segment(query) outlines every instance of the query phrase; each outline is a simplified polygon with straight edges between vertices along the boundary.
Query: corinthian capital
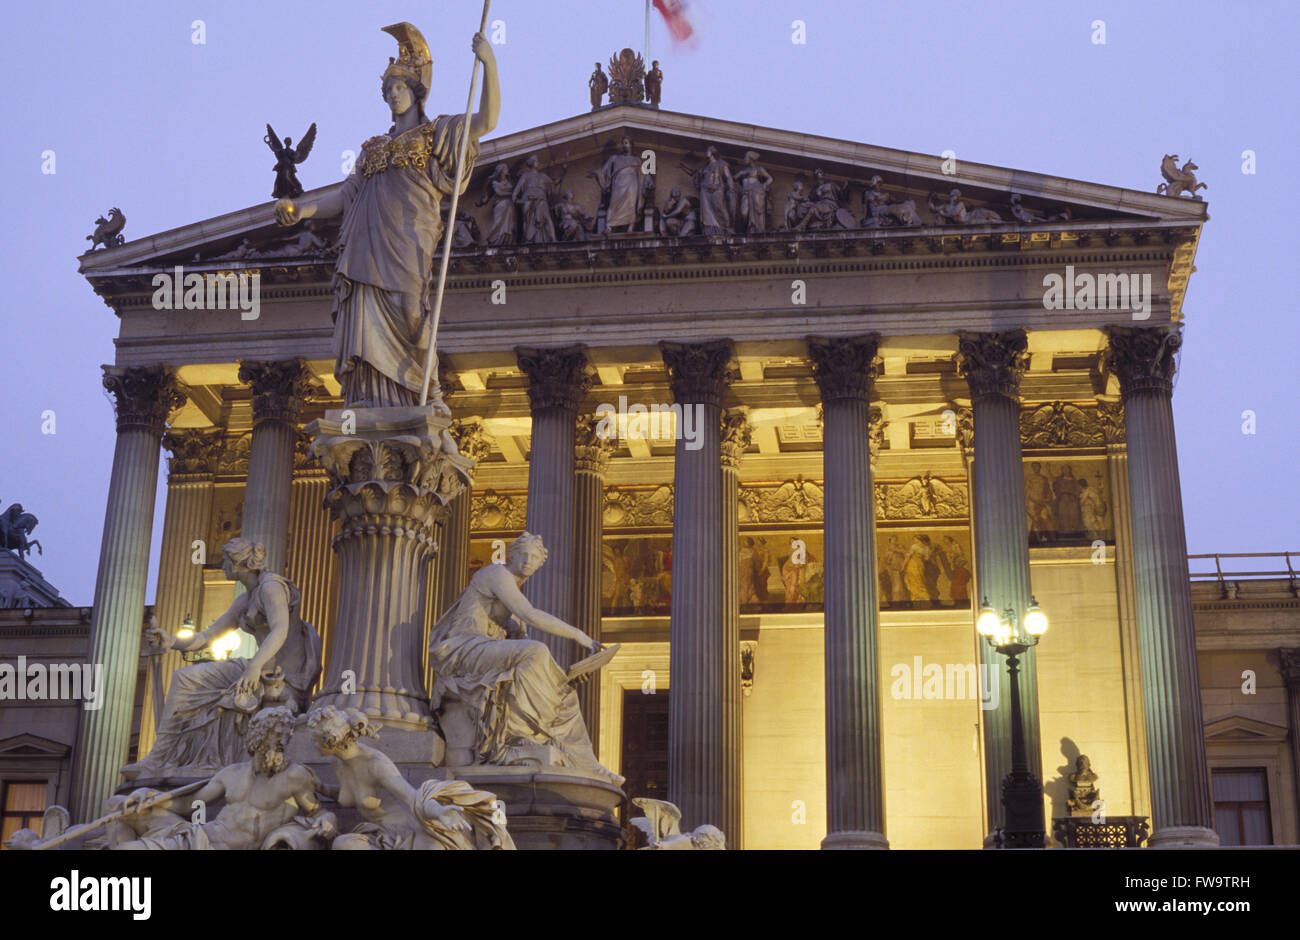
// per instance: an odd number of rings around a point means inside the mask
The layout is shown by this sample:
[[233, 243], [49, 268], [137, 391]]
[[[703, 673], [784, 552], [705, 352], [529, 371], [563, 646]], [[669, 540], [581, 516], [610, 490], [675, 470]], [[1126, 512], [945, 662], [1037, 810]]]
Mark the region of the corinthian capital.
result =
[[1026, 331], [1019, 330], [985, 333], [959, 332], [959, 349], [954, 358], [960, 376], [967, 380], [973, 399], [998, 395], [1018, 401], [1020, 380], [1029, 365]]
[[577, 472], [587, 472], [603, 476], [607, 470], [610, 457], [615, 450], [616, 436], [605, 433], [602, 424], [608, 425], [608, 421], [594, 414], [589, 413], [578, 416], [576, 423], [575, 452], [576, 468]]
[[163, 366], [128, 368], [104, 366], [103, 385], [113, 397], [118, 433], [131, 429], [143, 429], [160, 438], [170, 414], [186, 402], [182, 384]]
[[214, 474], [224, 441], [221, 430], [183, 429], [168, 431], [163, 438], [163, 446], [173, 454], [169, 461], [169, 473], [172, 477], [183, 475], [210, 476]]
[[1180, 328], [1141, 328], [1112, 326], [1107, 328], [1109, 339], [1108, 367], [1116, 374], [1120, 382], [1122, 398], [1126, 400], [1132, 394], [1145, 391], [1157, 391], [1167, 395], [1172, 395], [1172, 382], [1176, 367], [1175, 354], [1182, 344]]
[[742, 407], [724, 410], [721, 420], [721, 462], [723, 467], [729, 469], [738, 469], [744, 454], [752, 439], [753, 427], [749, 419], [749, 409]]
[[664, 341], [659, 342], [661, 354], [668, 369], [670, 387], [675, 401], [680, 404], [706, 404], [720, 407], [723, 394], [726, 388], [740, 376], [733, 360], [733, 347], [730, 339], [702, 343], [680, 343]]
[[303, 359], [299, 358], [272, 362], [244, 360], [240, 364], [238, 375], [240, 381], [251, 386], [253, 394], [252, 406], [254, 425], [268, 419], [296, 425], [303, 408], [316, 392], [313, 378]]
[[860, 336], [835, 338], [808, 337], [807, 342], [813, 365], [814, 378], [819, 388], [823, 402], [841, 399], [868, 400], [872, 384], [879, 375], [881, 363], [878, 357], [880, 333], [872, 333]]
[[478, 463], [483, 461], [491, 454], [492, 440], [481, 421], [465, 421], [458, 419], [453, 422], [451, 432], [456, 442], [459, 453], [468, 457]]
[[592, 382], [591, 371], [581, 345], [558, 348], [516, 347], [515, 351], [520, 368], [529, 380], [528, 392], [531, 409], [535, 412], [553, 408], [560, 408], [576, 412], [578, 400], [590, 387]]

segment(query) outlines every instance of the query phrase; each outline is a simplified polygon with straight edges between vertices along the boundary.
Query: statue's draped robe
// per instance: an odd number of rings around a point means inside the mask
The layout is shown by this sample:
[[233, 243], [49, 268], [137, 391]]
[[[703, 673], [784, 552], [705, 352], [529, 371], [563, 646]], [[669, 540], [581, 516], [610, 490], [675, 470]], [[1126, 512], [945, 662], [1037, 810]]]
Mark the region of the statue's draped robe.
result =
[[605, 224], [607, 228], [636, 224], [641, 210], [641, 188], [640, 159], [634, 155], [619, 153], [610, 157], [597, 173], [598, 184], [610, 193]]
[[478, 763], [510, 764], [519, 756], [515, 746], [529, 742], [552, 745], [562, 754], [566, 765], [621, 785], [624, 779], [604, 768], [595, 757], [574, 689], [544, 644], [536, 641], [507, 639], [502, 625], [510, 612], [492, 594], [483, 577], [486, 568], [475, 575], [468, 587], [435, 625], [430, 637], [430, 665], [435, 674], [430, 706], [436, 712], [446, 697], [458, 699], [469, 709], [477, 728]]
[[[419, 402], [426, 353], [433, 338], [430, 311], [436, 248], [442, 234], [441, 198], [451, 194], [465, 117], [443, 115], [393, 138], [383, 134], [365, 141], [355, 172], [345, 181], [342, 194], [345, 209], [340, 237], [343, 247], [335, 272], [335, 373], [342, 386], [345, 403], [377, 407], [408, 406]], [[470, 140], [460, 187], [463, 194], [478, 151], [477, 142]]]
[[[122, 770], [127, 779], [203, 776], [247, 759], [243, 738], [248, 715], [232, 707], [231, 688], [242, 678], [249, 661], [240, 657], [228, 660], [197, 663], [180, 668], [173, 674], [155, 744], [146, 758]], [[289, 632], [281, 648], [263, 668], [264, 672], [280, 667], [298, 710], [304, 709], [321, 669], [321, 642], [316, 629], [299, 617], [301, 594], [291, 582], [273, 573], [263, 571], [256, 586], [250, 594], [239, 627], [255, 636], [260, 646], [270, 632], [265, 611], [267, 591], [284, 590], [289, 608]]]

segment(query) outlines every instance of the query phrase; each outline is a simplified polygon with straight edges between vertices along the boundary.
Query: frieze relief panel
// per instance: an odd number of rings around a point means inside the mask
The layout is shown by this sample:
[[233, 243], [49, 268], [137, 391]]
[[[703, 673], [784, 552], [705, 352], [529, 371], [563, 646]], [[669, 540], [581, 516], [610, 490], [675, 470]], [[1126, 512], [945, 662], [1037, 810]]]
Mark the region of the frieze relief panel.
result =
[[1106, 445], [1106, 425], [1096, 406], [1084, 407], [1067, 402], [1056, 401], [1032, 406], [1022, 409], [1020, 417], [1021, 448], [1080, 447], [1098, 447]]
[[877, 481], [875, 485], [876, 519], [884, 521], [925, 519], [940, 520], [966, 520], [969, 516], [968, 484], [963, 478], [940, 478], [927, 471], [921, 475], [901, 483]]
[[247, 432], [240, 436], [227, 439], [218, 459], [217, 470], [217, 476], [247, 476], [249, 456], [251, 447], [251, 432]]
[[761, 523], [819, 522], [824, 520], [823, 509], [824, 496], [822, 485], [800, 477], [777, 484], [744, 485], [739, 490], [739, 520], [740, 524]]
[[526, 522], [526, 492], [499, 493], [491, 488], [481, 492], [475, 491], [471, 497], [470, 525], [472, 530], [523, 530]]

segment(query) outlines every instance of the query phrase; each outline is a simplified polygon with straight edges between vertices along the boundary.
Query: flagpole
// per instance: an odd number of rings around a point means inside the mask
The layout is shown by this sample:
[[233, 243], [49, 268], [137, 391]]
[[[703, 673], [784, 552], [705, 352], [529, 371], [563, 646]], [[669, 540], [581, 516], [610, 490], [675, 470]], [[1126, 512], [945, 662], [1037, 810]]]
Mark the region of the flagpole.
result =
[[645, 28], [644, 39], [643, 58], [646, 63], [650, 62], [649, 54], [650, 28], [650, 18], [651, 0], [645, 0]]
[[[480, 62], [476, 54], [474, 61], [465, 117], [456, 165], [455, 178], [448, 210], [448, 217], [443, 236], [444, 249], [436, 289], [432, 314], [432, 329], [426, 354], [420, 401], [420, 407], [427, 403], [430, 378], [434, 362], [437, 336], [454, 232], [456, 213], [467, 154]], [[485, 33], [489, 11], [490, 0], [484, 0], [479, 34]]]

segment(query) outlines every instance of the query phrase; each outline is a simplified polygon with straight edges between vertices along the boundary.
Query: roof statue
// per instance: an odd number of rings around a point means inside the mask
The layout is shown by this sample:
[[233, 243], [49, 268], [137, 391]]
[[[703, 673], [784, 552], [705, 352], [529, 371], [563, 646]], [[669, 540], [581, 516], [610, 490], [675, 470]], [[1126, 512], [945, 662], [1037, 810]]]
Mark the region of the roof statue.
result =
[[640, 103], [644, 98], [645, 63], [642, 57], [629, 48], [625, 48], [609, 59], [609, 104]]
[[125, 243], [124, 237], [120, 234], [125, 225], [126, 219], [119, 208], [113, 207], [106, 216], [96, 218], [96, 227], [92, 235], [87, 235], [86, 239], [92, 241], [91, 251], [95, 250], [96, 244], [105, 248], [117, 247]]
[[290, 137], [284, 137], [282, 145], [272, 126], [267, 122], [266, 127], [267, 133], [264, 140], [276, 156], [276, 163], [273, 169], [276, 175], [272, 198], [302, 196], [303, 188], [296, 175], [296, 166], [304, 161], [311, 152], [316, 136], [316, 124], [312, 123], [295, 148]]
[[1201, 202], [1203, 198], [1197, 194], [1197, 189], [1208, 188], [1207, 184], [1198, 182], [1194, 172], [1200, 168], [1189, 158], [1180, 169], [1177, 165], [1178, 155], [1165, 154], [1161, 164], [1161, 173], [1166, 182], [1158, 185], [1156, 193], [1175, 197], [1184, 195]]
[[588, 82], [592, 109], [601, 107], [602, 99], [609, 87], [609, 81], [607, 75], [603, 72], [601, 63], [597, 61]]
[[39, 542], [28, 537], [38, 523], [37, 517], [25, 511], [20, 503], [13, 503], [0, 516], [0, 547], [7, 549], [24, 558], [34, 546], [43, 555], [43, 549]]

